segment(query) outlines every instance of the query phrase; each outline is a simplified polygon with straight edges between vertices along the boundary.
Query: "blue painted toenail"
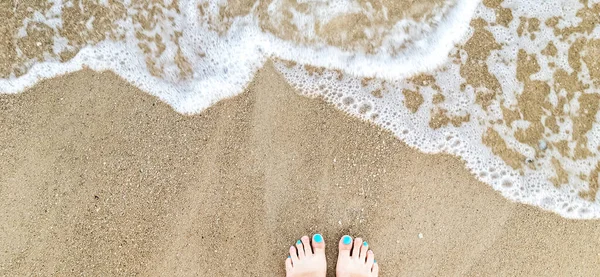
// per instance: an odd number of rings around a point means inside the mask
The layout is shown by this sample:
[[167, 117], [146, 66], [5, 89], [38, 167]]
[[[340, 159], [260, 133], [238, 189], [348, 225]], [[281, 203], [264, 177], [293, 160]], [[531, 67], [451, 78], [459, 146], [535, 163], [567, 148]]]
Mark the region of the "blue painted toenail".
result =
[[374, 263], [376, 263], [376, 260], [374, 260]]
[[346, 235], [346, 236], [343, 237], [343, 244], [348, 245], [352, 242], [352, 238], [351, 237]]
[[315, 234], [313, 238], [316, 243], [320, 243], [323, 242], [323, 238], [321, 234]]
[[301, 244], [301, 240], [297, 240], [296, 244]]
[[287, 258], [291, 258], [291, 256], [289, 254]]
[[368, 244], [365, 240], [363, 243], [363, 246], [368, 246]]

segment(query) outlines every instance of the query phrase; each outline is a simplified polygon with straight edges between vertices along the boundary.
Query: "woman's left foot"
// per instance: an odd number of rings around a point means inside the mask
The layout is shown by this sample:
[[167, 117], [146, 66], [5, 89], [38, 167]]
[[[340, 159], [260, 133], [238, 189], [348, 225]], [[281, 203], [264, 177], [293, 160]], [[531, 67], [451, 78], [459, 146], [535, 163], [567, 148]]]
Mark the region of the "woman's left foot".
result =
[[327, 268], [326, 264], [325, 249], [325, 242], [321, 234], [315, 234], [312, 239], [312, 247], [311, 242], [308, 236], [304, 236], [299, 240], [297, 241], [295, 245], [290, 247], [289, 255], [285, 262], [286, 270], [286, 277], [325, 277]]

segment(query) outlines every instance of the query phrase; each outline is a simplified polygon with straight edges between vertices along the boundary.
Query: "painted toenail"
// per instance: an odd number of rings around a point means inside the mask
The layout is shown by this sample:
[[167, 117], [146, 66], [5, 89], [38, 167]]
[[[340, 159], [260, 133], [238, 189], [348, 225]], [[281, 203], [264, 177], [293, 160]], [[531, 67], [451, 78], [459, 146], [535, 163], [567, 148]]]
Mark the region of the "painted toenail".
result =
[[346, 236], [343, 237], [343, 244], [348, 245], [352, 242], [352, 238], [351, 237], [346, 235]]
[[291, 256], [289, 254], [287, 258], [291, 258]]
[[365, 240], [365, 242], [363, 242], [363, 246], [368, 246], [368, 244]]
[[315, 242], [319, 243], [323, 242], [323, 238], [321, 234], [315, 234], [313, 238]]
[[301, 244], [302, 243], [301, 240], [297, 240], [296, 244]]

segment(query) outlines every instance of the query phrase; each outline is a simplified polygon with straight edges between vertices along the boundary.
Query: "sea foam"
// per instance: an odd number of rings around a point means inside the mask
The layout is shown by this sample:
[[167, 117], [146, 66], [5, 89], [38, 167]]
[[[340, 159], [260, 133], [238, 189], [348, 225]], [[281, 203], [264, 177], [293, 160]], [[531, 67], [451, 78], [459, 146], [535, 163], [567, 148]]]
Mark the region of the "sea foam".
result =
[[88, 67], [95, 70], [112, 70], [136, 86], [160, 98], [182, 114], [198, 113], [220, 100], [239, 94], [268, 59], [273, 59], [276, 67], [298, 92], [309, 97], [320, 97], [349, 114], [372, 122], [391, 131], [404, 142], [426, 153], [450, 153], [461, 157], [474, 175], [512, 200], [537, 206], [570, 218], [600, 218], [600, 207], [597, 194], [600, 166], [597, 115], [599, 99], [600, 72], [593, 56], [600, 53], [599, 5], [596, 0], [583, 3], [568, 0], [535, 3], [519, 0], [487, 1], [425, 1], [415, 4], [410, 1], [387, 2], [337, 1], [170, 1], [101, 1], [88, 3], [56, 0], [45, 6], [15, 8], [16, 29], [8, 31], [13, 35], [11, 43], [0, 46], [7, 49], [0, 67], [0, 93], [19, 93], [39, 81]]

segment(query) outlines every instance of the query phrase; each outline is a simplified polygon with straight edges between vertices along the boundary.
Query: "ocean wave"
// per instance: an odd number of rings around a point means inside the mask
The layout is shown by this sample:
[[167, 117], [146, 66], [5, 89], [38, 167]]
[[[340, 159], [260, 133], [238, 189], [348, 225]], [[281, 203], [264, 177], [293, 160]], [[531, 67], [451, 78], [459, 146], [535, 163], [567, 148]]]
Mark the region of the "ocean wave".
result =
[[537, 206], [570, 218], [600, 218], [600, 203], [597, 196], [600, 168], [600, 127], [597, 123], [600, 104], [600, 64], [597, 59], [600, 49], [600, 4], [595, 1], [562, 0], [539, 2], [517, 0], [453, 1], [364, 1], [352, 0], [324, 1], [291, 0], [255, 1], [63, 1], [55, 0], [36, 6], [22, 6], [17, 2], [0, 4], [0, 11], [7, 13], [8, 23], [0, 28], [5, 37], [0, 45], [0, 93], [19, 93], [39, 81], [87, 67], [97, 70], [112, 70], [136, 86], [160, 98], [180, 113], [198, 113], [220, 100], [239, 94], [268, 59], [273, 59], [276, 67], [298, 92], [309, 97], [321, 97], [349, 114], [372, 122], [388, 130], [410, 145], [428, 153], [450, 153], [461, 157], [474, 175], [512, 200]]

